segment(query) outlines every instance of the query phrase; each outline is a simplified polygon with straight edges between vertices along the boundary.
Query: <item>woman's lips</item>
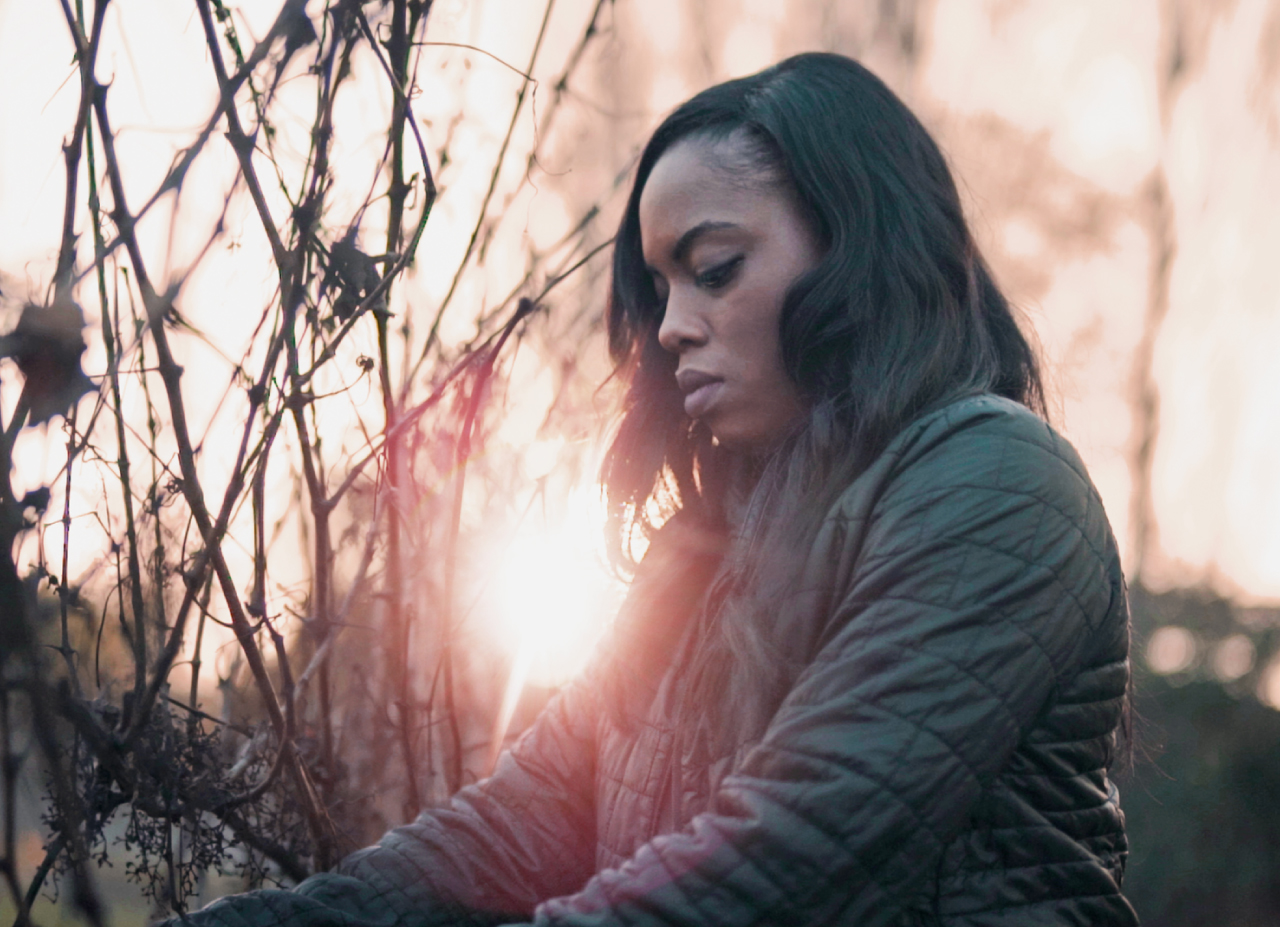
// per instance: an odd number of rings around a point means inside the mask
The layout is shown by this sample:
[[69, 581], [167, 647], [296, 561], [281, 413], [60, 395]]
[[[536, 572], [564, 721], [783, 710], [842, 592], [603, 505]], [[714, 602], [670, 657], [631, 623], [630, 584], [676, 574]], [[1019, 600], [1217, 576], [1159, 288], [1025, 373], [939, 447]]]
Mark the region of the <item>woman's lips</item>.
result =
[[677, 376], [677, 384], [685, 395], [684, 408], [687, 415], [695, 419], [704, 416], [716, 400], [724, 382], [721, 378], [698, 371], [681, 371]]

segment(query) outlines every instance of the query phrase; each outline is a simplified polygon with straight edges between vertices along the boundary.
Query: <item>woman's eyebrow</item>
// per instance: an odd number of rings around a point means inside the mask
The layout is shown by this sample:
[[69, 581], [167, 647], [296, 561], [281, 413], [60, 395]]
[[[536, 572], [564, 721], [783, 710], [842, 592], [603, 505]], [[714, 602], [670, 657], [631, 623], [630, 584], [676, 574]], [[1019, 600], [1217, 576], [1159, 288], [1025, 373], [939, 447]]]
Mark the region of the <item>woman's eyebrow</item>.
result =
[[709, 220], [698, 224], [685, 232], [676, 243], [671, 252], [672, 261], [677, 264], [683, 263], [689, 252], [700, 237], [710, 232], [740, 228], [733, 222]]

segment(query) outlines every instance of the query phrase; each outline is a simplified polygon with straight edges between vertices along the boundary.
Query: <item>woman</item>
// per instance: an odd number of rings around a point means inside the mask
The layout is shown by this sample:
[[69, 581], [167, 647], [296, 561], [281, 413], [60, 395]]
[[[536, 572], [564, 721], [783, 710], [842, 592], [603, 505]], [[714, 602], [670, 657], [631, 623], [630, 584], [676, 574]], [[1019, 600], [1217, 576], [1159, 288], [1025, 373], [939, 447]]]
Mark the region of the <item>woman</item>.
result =
[[603, 471], [617, 550], [625, 561], [638, 535], [651, 541], [609, 643], [582, 677], [564, 689], [489, 778], [290, 892], [263, 892], [219, 901], [194, 919], [230, 925], [410, 925], [530, 922], [541, 925], [1136, 924], [1119, 887], [1127, 848], [1116, 792], [1107, 775], [1126, 705], [1128, 621], [1119, 557], [1098, 497], [1074, 451], [1046, 425], [1036, 361], [975, 247], [944, 159], [922, 126], [879, 80], [849, 59], [813, 53], [702, 92], [665, 119], [644, 151], [616, 243], [609, 323], [612, 352], [630, 385], [620, 427]]

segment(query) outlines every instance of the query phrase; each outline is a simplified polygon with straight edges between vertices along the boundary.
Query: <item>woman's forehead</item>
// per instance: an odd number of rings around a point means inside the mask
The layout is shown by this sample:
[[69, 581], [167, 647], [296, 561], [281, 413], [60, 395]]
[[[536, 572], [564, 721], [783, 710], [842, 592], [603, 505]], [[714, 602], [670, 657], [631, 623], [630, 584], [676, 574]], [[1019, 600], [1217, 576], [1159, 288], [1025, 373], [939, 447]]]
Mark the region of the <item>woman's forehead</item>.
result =
[[696, 227], [712, 223], [720, 225], [745, 225], [766, 220], [772, 206], [770, 199], [776, 195], [762, 179], [759, 168], [747, 167], [748, 161], [738, 149], [743, 143], [732, 138], [719, 140], [693, 139], [676, 143], [661, 156], [650, 173], [640, 197], [638, 212], [644, 249], [649, 260], [666, 258], [683, 236]]
[[749, 189], [773, 185], [776, 171], [770, 159], [761, 153], [761, 145], [744, 131], [736, 131], [726, 136], [696, 135], [683, 138], [674, 143], [660, 156], [648, 175], [642, 197], [656, 178], [661, 181], [696, 173], [700, 183], [712, 177], [721, 184]]

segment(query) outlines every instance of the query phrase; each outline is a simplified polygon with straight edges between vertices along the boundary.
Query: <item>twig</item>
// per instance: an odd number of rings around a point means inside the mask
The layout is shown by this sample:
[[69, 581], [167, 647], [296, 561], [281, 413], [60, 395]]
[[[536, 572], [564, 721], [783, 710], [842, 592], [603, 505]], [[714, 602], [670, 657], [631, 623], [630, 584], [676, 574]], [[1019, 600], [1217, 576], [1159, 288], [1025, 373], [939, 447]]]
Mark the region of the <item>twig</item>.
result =
[[17, 867], [16, 800], [17, 782], [21, 767], [21, 759], [14, 751], [13, 731], [11, 727], [8, 685], [0, 685], [0, 747], [4, 751], [0, 760], [0, 777], [2, 777], [4, 826], [3, 841], [3, 854], [0, 861], [8, 888], [17, 910], [16, 927], [24, 927], [30, 923], [29, 908], [19, 882]]
[[[254, 142], [244, 131], [234, 101], [235, 92], [225, 66], [210, 7], [209, 0], [195, 0], [205, 34], [206, 42], [217, 79], [228, 127], [228, 139], [239, 160], [241, 172], [257, 210], [281, 276], [282, 287], [287, 287], [291, 260], [279, 234], [252, 162]], [[274, 40], [281, 19], [277, 19], [277, 24], [262, 45]], [[296, 0], [287, 0], [286, 7], [296, 4]], [[286, 291], [284, 298], [286, 302], [290, 298]]]
[[317, 649], [304, 671], [298, 676], [297, 685], [299, 693], [303, 692], [312, 677], [327, 660], [345, 623], [355, 597], [365, 581], [373, 556], [379, 522], [378, 500], [381, 495], [375, 495], [375, 508], [369, 521], [370, 527], [367, 532], [360, 564], [355, 577], [332, 623], [328, 634]]
[[253, 732], [242, 726], [216, 717], [173, 698], [166, 696], [166, 701], [195, 717], [212, 722], [247, 737], [253, 737]]
[[417, 47], [449, 47], [469, 50], [486, 56], [529, 82], [538, 83], [531, 73], [521, 70], [495, 54], [487, 50], [471, 44], [455, 42], [433, 40], [411, 43]]
[[107, 2], [96, 3], [91, 36], [87, 41], [82, 33], [80, 23], [67, 0], [60, 0], [76, 48], [81, 82], [81, 92], [75, 124], [70, 142], [63, 147], [66, 172], [66, 185], [61, 243], [54, 278], [57, 297], [62, 298], [69, 296], [76, 253], [75, 219], [77, 208], [77, 188], [81, 155], [91, 111], [93, 94], [93, 76]]
[[[531, 79], [525, 79], [521, 84], [511, 118], [490, 177], [490, 182], [482, 201], [476, 222], [446, 294], [437, 310], [420, 355], [406, 379], [406, 383], [414, 380], [422, 364], [435, 346], [440, 324], [449, 306], [471, 257], [487, 216], [488, 208], [497, 186], [506, 158], [506, 154], [515, 130]], [[547, 0], [540, 28], [532, 50], [526, 73], [532, 74], [540, 52], [555, 0]]]
[[39, 893], [43, 886], [44, 881], [56, 863], [58, 858], [66, 848], [68, 840], [65, 833], [59, 833], [45, 851], [45, 855], [28, 885], [26, 895], [23, 901], [25, 908], [29, 911], [39, 897]]
[[[87, 157], [89, 192], [89, 210], [93, 235], [101, 318], [102, 335], [107, 358], [107, 372], [115, 414], [118, 476], [125, 516], [126, 549], [133, 621], [132, 645], [135, 668], [133, 700], [140, 698], [146, 686], [148, 647], [138, 542], [133, 505], [131, 475], [119, 374], [120, 355], [116, 350], [121, 341], [118, 290], [116, 295], [114, 316], [107, 293], [105, 267], [105, 247], [101, 221], [93, 137], [90, 132], [87, 139]], [[123, 615], [123, 600], [119, 606]]]
[[[235, 631], [274, 728], [282, 736], [286, 728], [285, 718], [269, 675], [220, 546], [234, 497], [238, 495], [244, 476], [237, 464], [216, 529], [206, 508], [195, 465], [180, 384], [182, 370], [173, 357], [164, 327], [165, 305], [150, 284], [129, 213], [105, 103], [105, 88], [96, 88], [95, 105], [114, 200], [116, 224], [126, 239], [126, 247], [148, 310], [150, 327], [169, 404], [174, 436], [177, 444], [184, 494], [204, 542], [197, 569], [202, 572], [206, 563], [213, 563]], [[324, 816], [306, 769], [294, 762], [291, 769], [307, 823], [319, 853], [323, 854], [328, 842]], [[157, 673], [145, 692], [126, 737], [126, 743], [134, 743], [141, 732], [150, 706], [164, 682], [164, 673]], [[164, 655], [170, 664], [181, 642], [181, 624], [179, 620]], [[194, 593], [189, 584], [180, 618], [185, 617]], [[246, 443], [242, 440], [240, 455], [242, 461]], [[252, 414], [244, 432], [247, 440]]]
[[75, 412], [74, 407], [67, 422], [69, 433], [67, 445], [67, 460], [65, 472], [63, 512], [61, 520], [63, 531], [62, 556], [60, 579], [58, 587], [61, 637], [59, 651], [66, 665], [68, 680], [74, 694], [79, 697], [81, 690], [78, 670], [73, 658], [75, 653], [71, 646], [69, 628], [69, 600], [71, 593], [69, 582], [69, 558], [71, 526], [71, 503], [73, 462], [77, 451], [75, 439]]
[[[172, 165], [161, 184], [133, 215], [135, 223], [145, 217], [168, 192], [180, 188], [188, 171], [213, 133], [228, 107], [234, 105], [234, 95], [268, 54], [278, 35], [270, 32], [255, 48], [243, 65], [228, 78], [224, 93], [196, 139]], [[118, 235], [102, 247], [101, 259], [105, 259], [126, 244], [126, 236]], [[73, 278], [72, 285], [78, 284], [91, 270], [85, 270]]]
[[[203, 640], [208, 614], [208, 605], [212, 590], [211, 576], [206, 576], [203, 585], [203, 591], [199, 604], [200, 616], [198, 620], [195, 639], [192, 651], [189, 697], [190, 704], [194, 706], [198, 703], [200, 674], [203, 662], [202, 658]], [[197, 731], [196, 709], [190, 708], [191, 716], [188, 731], [190, 736], [194, 737]]]
[[482, 399], [502, 348], [521, 321], [536, 310], [537, 304], [522, 298], [516, 311], [502, 331], [496, 342], [488, 351], [478, 369], [455, 448], [455, 489], [446, 545], [445, 589], [443, 600], [444, 609], [442, 621], [444, 634], [442, 661], [446, 717], [452, 741], [449, 787], [451, 793], [461, 786], [461, 736], [453, 703], [452, 662], [451, 642], [454, 632], [453, 602], [457, 568], [457, 549], [467, 468], [470, 459], [472, 435]]

